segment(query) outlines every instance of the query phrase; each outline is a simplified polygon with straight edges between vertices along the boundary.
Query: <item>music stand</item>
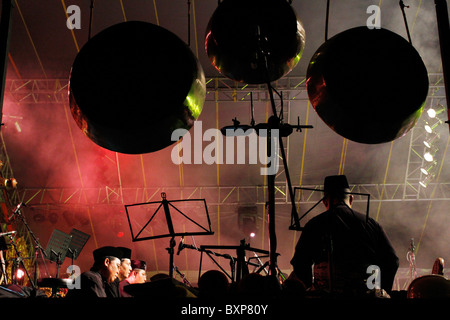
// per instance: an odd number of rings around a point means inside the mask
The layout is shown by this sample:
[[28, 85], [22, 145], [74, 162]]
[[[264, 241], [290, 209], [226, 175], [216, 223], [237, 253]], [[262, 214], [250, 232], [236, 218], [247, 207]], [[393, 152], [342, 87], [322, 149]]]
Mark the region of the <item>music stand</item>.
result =
[[72, 235], [67, 234], [57, 229], [54, 229], [51, 237], [48, 243], [46, 250], [46, 255], [49, 260], [57, 263], [57, 271], [56, 278], [59, 278], [59, 269], [61, 264], [63, 263], [68, 251], [69, 246], [72, 240]]
[[74, 263], [74, 259], [75, 261], [81, 252], [85, 244], [86, 244], [90, 237], [91, 236], [87, 234], [80, 231], [76, 229], [72, 229], [70, 233], [72, 237], [72, 239], [70, 243], [68, 248], [67, 257], [72, 259], [72, 266]]
[[[267, 255], [271, 255], [269, 251], [254, 248], [249, 246], [249, 244], [245, 244], [245, 239], [241, 240], [241, 241], [239, 246], [210, 245], [203, 245], [197, 250], [201, 252], [199, 271], [199, 275], [198, 276], [200, 281], [203, 252], [205, 252], [212, 261], [230, 278], [232, 282], [239, 282], [244, 275], [248, 274], [248, 265], [260, 267], [260, 264], [253, 263], [249, 261], [245, 261], [245, 252], [250, 251], [259, 253]], [[226, 272], [214, 258], [214, 256], [224, 257], [230, 259], [231, 275]], [[236, 250], [237, 259], [227, 254], [219, 254], [208, 249], [221, 249], [225, 250], [227, 249]], [[277, 257], [280, 254], [276, 253]], [[237, 267], [235, 266], [237, 263]]]
[[[324, 198], [323, 196], [321, 199], [317, 201], [314, 205], [303, 214], [300, 218], [291, 216], [291, 225], [288, 230], [293, 230], [300, 231], [304, 229], [300, 226], [300, 220], [302, 219], [318, 205], [321, 203]], [[366, 224], [367, 224], [369, 216], [370, 196], [370, 194], [363, 193], [349, 192], [344, 192], [347, 194], [352, 195], [356, 195], [367, 196], [366, 219]], [[294, 195], [296, 194], [296, 190], [307, 190], [323, 192], [325, 191], [323, 189], [319, 189], [303, 187], [295, 187], [294, 190]]]
[[[161, 192], [162, 201], [151, 202], [129, 205], [125, 205], [126, 212], [133, 242], [169, 237], [171, 238], [167, 249], [170, 256], [169, 269], [169, 274], [170, 278], [173, 278], [173, 261], [175, 242], [174, 238], [177, 236], [198, 235], [213, 235], [214, 233], [211, 229], [211, 224], [207, 208], [205, 199], [198, 199], [176, 200], [168, 201], [166, 198], [166, 192]], [[139, 231], [136, 235], [134, 234], [130, 215], [129, 208], [138, 206], [149, 205], [153, 204], [158, 205], [158, 207], [150, 218]], [[186, 215], [175, 206], [174, 204], [181, 202], [191, 202], [194, 201], [199, 201], [204, 205], [208, 226], [204, 227]], [[165, 221], [168, 231], [167, 233], [158, 235], [144, 236], [143, 234], [148, 226], [153, 222], [156, 221], [157, 213], [163, 212]], [[179, 214], [190, 222], [195, 226], [199, 228], [199, 231], [185, 232], [175, 231], [171, 213]]]

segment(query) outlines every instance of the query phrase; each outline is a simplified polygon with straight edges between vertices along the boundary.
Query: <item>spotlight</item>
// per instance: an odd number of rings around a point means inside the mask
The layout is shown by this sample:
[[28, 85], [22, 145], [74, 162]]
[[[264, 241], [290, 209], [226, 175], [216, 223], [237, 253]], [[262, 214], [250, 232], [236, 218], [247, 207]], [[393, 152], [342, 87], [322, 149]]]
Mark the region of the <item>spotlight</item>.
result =
[[16, 271], [16, 279], [21, 280], [25, 275], [25, 273], [23, 269], [22, 268], [18, 268]]
[[16, 188], [18, 183], [16, 179], [15, 178], [11, 178], [7, 179], [8, 178], [2, 178], [3, 180], [3, 185], [8, 189], [14, 189]]
[[435, 107], [436, 108], [431, 107], [431, 108], [427, 110], [427, 115], [428, 113], [429, 118], [434, 118], [441, 113], [447, 109], [442, 105], [440, 104]]
[[423, 141], [424, 145], [428, 148], [432, 148], [432, 146], [433, 142], [434, 142], [440, 138], [440, 136], [436, 133], [434, 133], [434, 134], [425, 140]]
[[254, 238], [258, 229], [257, 224], [257, 207], [252, 205], [250, 206], [238, 206], [238, 225], [243, 234], [247, 238]]
[[424, 159], [428, 162], [433, 162], [434, 160], [434, 158], [438, 150], [435, 146], [434, 148], [429, 149], [431, 150], [426, 151], [424, 155]]
[[11, 269], [12, 280], [11, 278], [13, 284], [22, 285], [24, 284], [25, 276], [25, 271], [22, 266], [21, 266], [17, 263], [20, 263], [16, 260], [12, 266]]
[[425, 166], [420, 168], [421, 172], [425, 175], [429, 175], [435, 168], [437, 164], [436, 160], [435, 162], [434, 160], [433, 163], [428, 166]]
[[419, 183], [422, 187], [426, 188], [430, 182], [434, 177], [434, 175], [430, 175], [432, 174], [428, 175], [421, 181]]
[[428, 133], [432, 133], [435, 128], [442, 123], [442, 120], [439, 119], [436, 123], [432, 125], [428, 122], [425, 123], [424, 128]]

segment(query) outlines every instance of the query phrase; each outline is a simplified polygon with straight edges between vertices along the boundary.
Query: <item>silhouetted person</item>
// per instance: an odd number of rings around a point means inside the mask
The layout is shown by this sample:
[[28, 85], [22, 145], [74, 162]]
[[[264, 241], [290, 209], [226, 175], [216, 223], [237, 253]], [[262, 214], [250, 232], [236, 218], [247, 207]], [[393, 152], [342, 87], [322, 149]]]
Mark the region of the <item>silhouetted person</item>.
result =
[[227, 277], [223, 272], [216, 270], [209, 270], [202, 275], [199, 280], [198, 285], [199, 298], [206, 298], [211, 299], [222, 298], [227, 296], [229, 287], [229, 281]]
[[281, 297], [284, 298], [305, 298], [306, 294], [306, 288], [304, 284], [304, 283], [297, 278], [293, 272], [282, 284], [282, 288]]
[[278, 279], [273, 276], [264, 276], [258, 273], [249, 273], [242, 278], [238, 284], [237, 292], [240, 297], [253, 299], [270, 298], [275, 298], [280, 296], [281, 290], [281, 286]]
[[395, 275], [399, 265], [399, 260], [396, 253], [383, 229], [376, 221], [369, 217], [366, 223], [366, 216], [351, 209], [353, 198], [349, 193], [349, 185], [344, 175], [326, 177], [324, 184], [324, 197], [323, 202], [327, 210], [312, 219], [305, 225], [296, 247], [294, 255], [291, 261], [295, 275], [301, 280], [310, 291], [325, 295], [352, 297], [364, 296], [369, 290], [367, 279], [372, 275], [367, 272], [368, 266], [373, 265], [380, 267], [381, 290], [391, 291]]

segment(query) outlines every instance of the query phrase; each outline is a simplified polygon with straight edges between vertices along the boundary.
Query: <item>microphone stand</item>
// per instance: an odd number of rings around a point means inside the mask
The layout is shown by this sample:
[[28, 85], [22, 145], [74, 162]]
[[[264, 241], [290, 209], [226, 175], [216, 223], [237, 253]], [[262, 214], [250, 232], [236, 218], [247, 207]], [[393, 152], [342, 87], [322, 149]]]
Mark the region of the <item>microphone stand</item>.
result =
[[47, 276], [49, 275], [49, 274], [46, 263], [44, 257], [48, 257], [44, 250], [39, 241], [34, 234], [27, 223], [25, 218], [21, 212], [21, 210], [18, 210], [16, 214], [17, 216], [22, 222], [28, 231], [32, 238], [35, 243], [35, 260], [34, 281], [34, 286], [38, 285], [37, 284], [38, 277], [37, 273], [38, 267], [38, 257], [39, 253], [40, 253]]
[[170, 257], [169, 262], [172, 267], [169, 271], [169, 277], [172, 278], [173, 278], [173, 270], [174, 252], [174, 248], [176, 243], [173, 236], [170, 240], [169, 243], [169, 247], [165, 249], [168, 250], [169, 256]]
[[[287, 181], [291, 204], [291, 214], [295, 223], [295, 228], [300, 228], [298, 216], [295, 204], [294, 194], [289, 173], [286, 156], [284, 149], [282, 138], [288, 136], [293, 132], [293, 128], [300, 132], [302, 128], [314, 128], [310, 125], [299, 125], [300, 119], [297, 125], [286, 124], [282, 123], [280, 117], [277, 115], [273, 91], [275, 91], [270, 83], [268, 59], [270, 55], [266, 48], [267, 38], [261, 35], [261, 31], [259, 26], [257, 26], [258, 46], [259, 55], [257, 55], [259, 59], [263, 60], [266, 75], [267, 83], [273, 114], [269, 119], [268, 123], [260, 124], [254, 126], [258, 135], [258, 129], [267, 129], [267, 154], [268, 158], [273, 157], [278, 157], [277, 153], [271, 156], [272, 136], [274, 130], [278, 130], [278, 142]], [[270, 249], [269, 252], [270, 262], [269, 267], [270, 275], [277, 276], [277, 243], [275, 227], [275, 174], [268, 174], [268, 214], [269, 244]], [[267, 163], [267, 167], [274, 164]], [[233, 125], [236, 126], [236, 120]]]
[[19, 265], [20, 263], [23, 269], [24, 269], [25, 273], [30, 281], [30, 283], [34, 291], [36, 290], [36, 286], [34, 282], [33, 282], [25, 265], [21, 256], [20, 252], [19, 252], [17, 247], [13, 238], [13, 235], [9, 235], [10, 240], [13, 247], [15, 251], [17, 256], [17, 261]]
[[[202, 253], [206, 253], [221, 270], [234, 282], [235, 280], [235, 269], [236, 259], [228, 254], [223, 254], [212, 251], [202, 247], [198, 248], [197, 246], [187, 244], [183, 244], [181, 249], [186, 248], [187, 248], [195, 250]], [[231, 276], [229, 276], [227, 272], [223, 269], [221, 265], [216, 262], [211, 256], [211, 255], [228, 259], [230, 260]], [[201, 271], [201, 267], [203, 256], [204, 255], [201, 255], [200, 259], [199, 280], [200, 278]]]
[[53, 250], [51, 250], [51, 253], [57, 257], [57, 262], [56, 260], [57, 266], [57, 271], [56, 276], [57, 280], [59, 278], [59, 274], [60, 266], [61, 266], [63, 262], [61, 258], [61, 254], [59, 251], [58, 253]]
[[410, 247], [408, 251], [407, 258], [410, 264], [410, 281], [414, 280], [417, 276], [415, 260], [415, 250], [414, 239], [411, 239], [410, 243]]
[[178, 274], [179, 274], [182, 279], [184, 284], [188, 285], [189, 287], [193, 287], [189, 281], [187, 279], [184, 274], [179, 271], [178, 267], [174, 265], [174, 269], [177, 273]]

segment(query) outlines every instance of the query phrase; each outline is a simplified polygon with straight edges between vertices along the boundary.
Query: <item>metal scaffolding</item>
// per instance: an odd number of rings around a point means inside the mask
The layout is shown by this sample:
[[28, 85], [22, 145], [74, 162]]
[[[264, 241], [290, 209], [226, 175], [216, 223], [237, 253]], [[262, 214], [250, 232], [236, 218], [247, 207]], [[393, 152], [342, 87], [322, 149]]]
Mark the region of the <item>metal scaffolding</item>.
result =
[[[173, 198], [184, 197], [192, 198], [196, 197], [207, 198], [210, 205], [233, 205], [245, 202], [260, 204], [266, 204], [267, 186], [255, 186], [205, 187], [201, 186], [189, 187], [127, 188], [111, 186], [95, 188], [28, 188], [18, 189], [12, 194], [13, 202], [40, 205], [81, 204], [79, 205], [124, 204], [151, 201], [159, 198], [160, 193], [164, 191]], [[426, 188], [420, 188], [418, 175], [423, 164], [421, 139], [424, 133], [413, 127], [410, 143], [410, 152], [406, 168], [405, 180], [401, 183], [393, 184], [365, 184], [352, 186], [354, 192], [371, 194], [371, 201], [450, 200], [450, 183], [432, 183]], [[67, 103], [68, 79], [11, 79], [6, 82], [5, 92], [15, 103], [32, 105]], [[227, 78], [212, 78], [206, 80], [207, 88], [206, 101], [231, 102], [244, 102], [248, 103], [252, 98], [254, 102], [270, 102], [270, 98], [265, 84], [257, 85], [250, 85], [236, 82]], [[282, 94], [284, 103], [283, 110], [283, 118], [285, 122], [291, 121], [289, 109], [291, 101], [308, 101], [305, 77], [288, 76], [277, 81], [272, 84], [273, 88]], [[289, 204], [289, 193], [282, 161], [280, 159], [278, 173], [276, 177], [275, 194], [277, 204]], [[442, 73], [429, 73], [430, 82], [428, 99], [441, 99], [445, 97]], [[301, 198], [295, 200], [304, 203], [312, 203], [320, 199], [320, 193], [312, 191], [302, 191]], [[286, 155], [288, 150], [289, 138], [285, 137], [284, 144]], [[277, 99], [277, 112], [281, 111], [280, 99]], [[301, 186], [312, 188], [320, 189], [320, 186]]]
[[[28, 205], [37, 206], [62, 205], [118, 205], [158, 201], [163, 191], [172, 199], [194, 199], [203, 198], [207, 200], [209, 205], [235, 205], [249, 203], [261, 205], [266, 204], [267, 187], [262, 186], [206, 187], [177, 187], [129, 188], [111, 187], [107, 186], [96, 188], [27, 188], [17, 189], [17, 198]], [[405, 197], [404, 191], [405, 184], [399, 183], [397, 184], [365, 184], [351, 185], [351, 192], [371, 195], [370, 202], [376, 202], [413, 201], [450, 200], [450, 183], [431, 183], [428, 188], [422, 188], [417, 198]], [[297, 202], [303, 204], [310, 204], [315, 203], [321, 199], [322, 195], [321, 191], [313, 191], [323, 189], [322, 185], [301, 186], [312, 190], [302, 190], [300, 198], [296, 197]], [[276, 204], [289, 204], [288, 193], [285, 186], [277, 186], [276, 191]], [[368, 197], [355, 195], [355, 202], [366, 202]]]
[[[62, 104], [65, 100], [67, 103], [68, 89], [68, 79], [7, 79], [4, 93], [17, 103], [40, 104]], [[265, 84], [253, 85], [236, 82], [230, 79], [222, 77], [210, 78], [206, 80], [206, 101], [229, 102], [250, 101], [252, 95], [255, 102], [265, 102], [270, 100], [266, 85]], [[276, 90], [284, 92], [284, 101], [307, 101], [306, 80], [305, 76], [288, 76], [275, 81], [272, 85]], [[443, 78], [443, 73], [429, 73], [430, 82], [429, 91], [429, 95], [437, 99], [445, 98]], [[216, 92], [218, 93], [216, 101]]]

